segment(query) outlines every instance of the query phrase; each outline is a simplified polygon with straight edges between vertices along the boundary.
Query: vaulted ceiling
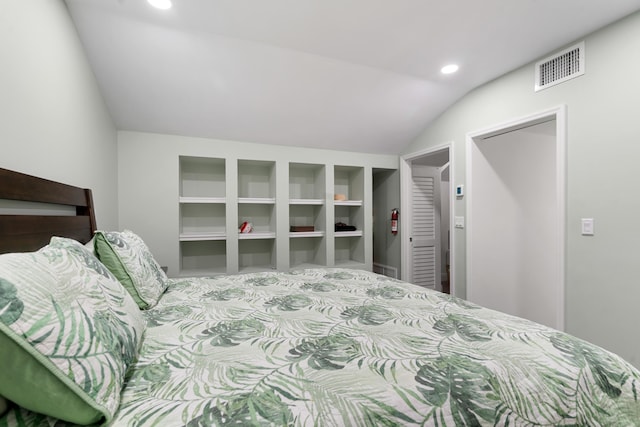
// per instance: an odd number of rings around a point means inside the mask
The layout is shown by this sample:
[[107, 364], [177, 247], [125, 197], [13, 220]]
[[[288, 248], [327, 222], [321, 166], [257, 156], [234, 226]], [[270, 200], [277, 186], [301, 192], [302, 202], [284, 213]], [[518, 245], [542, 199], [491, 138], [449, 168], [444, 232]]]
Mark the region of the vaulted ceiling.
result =
[[[118, 129], [253, 142], [378, 153], [399, 153], [449, 106], [472, 89], [533, 60], [539, 59], [595, 30], [640, 9], [640, 0], [219, 0], [174, 0], [171, 10], [155, 10], [144, 0], [65, 0]], [[461, 66], [456, 74], [441, 75], [440, 68], [452, 62]]]

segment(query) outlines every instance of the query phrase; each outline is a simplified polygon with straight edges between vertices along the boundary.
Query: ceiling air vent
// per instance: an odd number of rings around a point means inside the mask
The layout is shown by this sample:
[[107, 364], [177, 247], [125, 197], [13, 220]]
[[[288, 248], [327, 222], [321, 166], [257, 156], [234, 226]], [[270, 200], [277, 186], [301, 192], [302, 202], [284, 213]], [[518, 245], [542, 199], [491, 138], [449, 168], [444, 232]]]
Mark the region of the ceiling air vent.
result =
[[585, 66], [585, 44], [582, 42], [564, 50], [540, 61], [535, 66], [535, 90], [536, 92], [569, 80], [584, 74]]

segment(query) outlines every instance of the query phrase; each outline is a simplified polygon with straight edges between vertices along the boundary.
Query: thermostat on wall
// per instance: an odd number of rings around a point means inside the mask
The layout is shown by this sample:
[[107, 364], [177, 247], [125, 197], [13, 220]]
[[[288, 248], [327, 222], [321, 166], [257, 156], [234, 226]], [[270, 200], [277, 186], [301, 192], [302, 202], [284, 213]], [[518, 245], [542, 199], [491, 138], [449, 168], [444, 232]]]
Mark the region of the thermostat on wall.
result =
[[458, 185], [457, 187], [456, 185], [455, 193], [456, 197], [462, 197], [464, 194], [464, 186], [462, 185]]

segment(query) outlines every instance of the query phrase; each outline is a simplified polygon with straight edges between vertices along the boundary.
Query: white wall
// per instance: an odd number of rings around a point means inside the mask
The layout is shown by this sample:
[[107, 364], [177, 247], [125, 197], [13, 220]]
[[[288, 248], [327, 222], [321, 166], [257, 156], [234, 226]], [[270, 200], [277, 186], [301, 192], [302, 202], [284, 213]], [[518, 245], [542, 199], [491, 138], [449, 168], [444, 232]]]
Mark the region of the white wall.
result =
[[[470, 93], [435, 121], [405, 152], [410, 153], [441, 144], [445, 141], [454, 141], [456, 167], [452, 185], [465, 184], [465, 134], [566, 103], [568, 111], [568, 147], [566, 305], [566, 331], [618, 353], [636, 366], [640, 366], [640, 342], [637, 338], [635, 315], [640, 298], [640, 267], [638, 246], [640, 231], [630, 225], [640, 216], [640, 196], [633, 190], [640, 179], [639, 113], [640, 107], [640, 13], [636, 13], [615, 24], [586, 37], [586, 72], [583, 76], [534, 94], [534, 70], [533, 63], [506, 75]], [[455, 229], [456, 267], [456, 293], [465, 297], [465, 230]], [[595, 218], [595, 237], [580, 236], [580, 221], [582, 217]], [[462, 216], [465, 211], [465, 198], [455, 202], [455, 215]]]
[[[473, 147], [472, 188], [472, 206], [473, 218], [469, 222], [468, 241], [471, 270], [467, 295], [470, 300], [486, 307], [522, 317], [553, 327], [561, 328], [558, 316], [557, 279], [559, 252], [557, 239], [556, 152], [556, 136], [537, 132], [530, 128], [511, 132], [476, 142]], [[551, 124], [555, 130], [555, 121]]]
[[0, 10], [0, 167], [6, 168], [74, 185], [92, 189], [97, 212], [98, 227], [109, 229], [117, 228], [117, 134], [66, 8], [62, 0], [1, 0]]

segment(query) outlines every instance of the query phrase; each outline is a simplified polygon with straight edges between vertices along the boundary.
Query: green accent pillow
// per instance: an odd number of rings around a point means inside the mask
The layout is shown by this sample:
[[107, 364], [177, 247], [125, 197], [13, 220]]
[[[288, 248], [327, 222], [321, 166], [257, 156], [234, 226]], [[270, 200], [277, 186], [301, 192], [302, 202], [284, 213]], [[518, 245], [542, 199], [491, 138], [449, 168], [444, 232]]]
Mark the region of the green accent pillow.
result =
[[132, 298], [110, 272], [81, 244], [73, 240], [54, 237], [48, 245], [36, 252], [0, 255], [0, 362], [0, 395], [26, 409], [76, 424], [108, 423], [118, 408], [126, 370], [137, 357], [145, 325], [142, 315]]
[[4, 397], [0, 396], [0, 416], [2, 416], [8, 409], [8, 402]]
[[125, 230], [121, 232], [113, 232], [97, 231], [94, 237], [96, 254], [100, 261], [107, 267], [129, 292], [141, 309], [147, 309], [156, 305], [159, 299], [168, 287], [168, 278], [155, 259], [142, 239], [130, 230]]

